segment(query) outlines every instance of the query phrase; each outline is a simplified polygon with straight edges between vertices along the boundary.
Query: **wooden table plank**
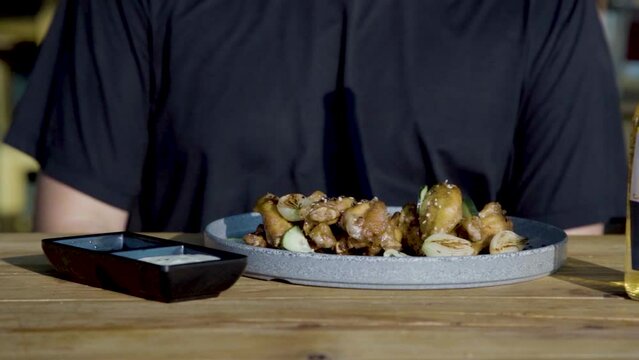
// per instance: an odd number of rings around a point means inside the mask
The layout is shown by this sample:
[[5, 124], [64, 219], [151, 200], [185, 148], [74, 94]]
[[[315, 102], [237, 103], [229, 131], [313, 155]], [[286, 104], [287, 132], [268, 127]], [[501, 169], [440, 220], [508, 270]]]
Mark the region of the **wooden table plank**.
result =
[[[365, 357], [384, 359], [430, 358], [437, 359], [468, 358], [504, 359], [531, 358], [556, 359], [639, 359], [639, 302], [628, 300], [623, 291], [623, 236], [573, 238], [569, 242], [567, 263], [556, 274], [540, 279], [511, 285], [471, 289], [397, 291], [320, 288], [241, 278], [233, 287], [216, 298], [165, 304], [60, 280], [41, 253], [38, 234], [0, 234], [0, 358], [121, 359], [173, 358], [348, 359]], [[202, 241], [199, 235], [160, 234], [164, 237], [197, 242]]]
[[621, 331], [612, 333], [610, 338], [600, 339], [601, 331], [589, 329], [568, 332], [562, 328], [534, 329], [535, 332], [516, 332], [511, 329], [499, 330], [480, 329], [482, 336], [477, 336], [477, 329], [463, 328], [427, 330], [415, 329], [394, 332], [372, 329], [342, 329], [327, 331], [323, 329], [298, 329], [294, 331], [247, 331], [243, 329], [219, 329], [208, 327], [204, 328], [172, 329], [160, 331], [138, 330], [124, 331], [120, 329], [96, 332], [58, 332], [20, 338], [12, 338], [13, 359], [49, 358], [80, 359], [120, 359], [124, 358], [139, 359], [204, 359], [359, 359], [363, 358], [380, 359], [444, 359], [461, 358], [484, 359], [637, 359], [636, 341]]

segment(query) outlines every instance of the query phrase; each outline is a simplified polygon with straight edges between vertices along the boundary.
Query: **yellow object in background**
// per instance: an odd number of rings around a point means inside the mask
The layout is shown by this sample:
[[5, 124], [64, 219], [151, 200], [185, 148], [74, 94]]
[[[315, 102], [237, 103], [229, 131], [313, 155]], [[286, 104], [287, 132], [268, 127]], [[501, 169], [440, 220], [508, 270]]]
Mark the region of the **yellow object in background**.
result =
[[[38, 170], [38, 163], [29, 156], [0, 142], [0, 232], [15, 231], [30, 231], [31, 219], [30, 209], [32, 201], [28, 174]], [[0, 50], [11, 50], [17, 43], [26, 42], [40, 43], [46, 34], [57, 5], [57, 0], [44, 0], [38, 12], [32, 16], [0, 17]], [[10, 123], [14, 100], [12, 97], [13, 77], [10, 66], [5, 61], [0, 61], [0, 140], [5, 135]]]
[[[22, 224], [29, 222], [25, 217], [30, 217], [26, 210], [30, 207], [28, 203], [32, 200], [29, 195], [29, 190], [28, 173], [37, 171], [39, 165], [31, 157], [12, 148], [4, 144], [0, 144], [0, 217], [14, 221], [18, 221]], [[7, 225], [8, 229], [0, 229], [1, 230], [18, 230], [20, 224], [12, 224], [11, 226]]]
[[630, 140], [630, 174], [629, 178], [626, 229], [626, 243], [624, 283], [627, 294], [632, 299], [639, 300], [639, 199], [639, 154], [637, 144], [639, 144], [639, 106], [638, 104], [633, 119], [633, 125], [632, 134]]

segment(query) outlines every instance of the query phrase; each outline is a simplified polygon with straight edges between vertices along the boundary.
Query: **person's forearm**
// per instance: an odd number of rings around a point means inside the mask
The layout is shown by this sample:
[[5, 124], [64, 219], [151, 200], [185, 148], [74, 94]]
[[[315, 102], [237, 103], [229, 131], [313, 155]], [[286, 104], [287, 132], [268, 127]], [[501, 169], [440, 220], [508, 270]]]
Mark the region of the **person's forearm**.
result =
[[598, 223], [572, 228], [566, 229], [565, 232], [569, 235], [602, 235], [604, 232], [604, 223]]
[[90, 233], [120, 231], [124, 230], [129, 216], [126, 211], [105, 203], [87, 195], [40, 172], [38, 177], [34, 221], [34, 231], [56, 233]]
[[35, 232], [60, 233], [100, 233], [105, 232], [124, 231], [127, 221], [115, 223], [106, 219], [100, 220], [100, 216], [89, 213], [68, 215], [62, 217], [58, 216], [53, 216], [47, 211], [37, 211], [34, 220], [34, 224], [33, 228]]

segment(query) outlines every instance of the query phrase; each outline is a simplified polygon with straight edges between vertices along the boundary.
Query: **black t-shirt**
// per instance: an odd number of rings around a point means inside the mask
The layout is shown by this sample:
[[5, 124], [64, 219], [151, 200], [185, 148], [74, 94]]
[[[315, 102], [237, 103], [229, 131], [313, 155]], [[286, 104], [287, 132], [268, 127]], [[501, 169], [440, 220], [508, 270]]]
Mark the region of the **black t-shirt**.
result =
[[6, 142], [36, 157], [45, 173], [96, 198], [130, 211], [132, 230], [200, 231], [210, 220], [250, 210], [260, 195], [323, 190], [331, 195], [376, 196], [392, 206], [416, 201], [420, 186], [446, 180], [459, 185], [479, 205], [496, 199], [509, 213], [568, 227], [602, 221], [624, 214], [626, 164], [618, 98], [609, 56], [593, 0], [488, 1], [398, 0], [394, 1], [352, 0], [124, 0], [94, 1], [62, 0]]

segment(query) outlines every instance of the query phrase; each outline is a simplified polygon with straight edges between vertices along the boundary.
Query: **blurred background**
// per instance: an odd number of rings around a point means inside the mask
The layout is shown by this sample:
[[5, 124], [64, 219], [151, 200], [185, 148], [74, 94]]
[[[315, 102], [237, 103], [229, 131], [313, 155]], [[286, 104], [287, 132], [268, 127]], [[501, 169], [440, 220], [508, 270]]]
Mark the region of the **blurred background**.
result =
[[[4, 137], [10, 123], [13, 109], [23, 93], [38, 52], [38, 47], [45, 35], [56, 8], [57, 0], [0, 0], [0, 139]], [[618, 87], [621, 95], [620, 108], [622, 112], [627, 145], [631, 117], [635, 107], [639, 104], [639, 0], [590, 0], [597, 2], [616, 71]], [[31, 158], [3, 144], [0, 144], [0, 232], [30, 232], [32, 224], [34, 186], [38, 167]]]
[[[38, 45], [45, 35], [57, 5], [57, 0], [0, 0], [0, 139], [3, 138], [11, 121], [11, 114], [24, 89], [38, 52]], [[29, 157], [8, 146], [0, 143], [0, 232], [30, 231], [32, 214], [33, 192], [37, 164]]]

